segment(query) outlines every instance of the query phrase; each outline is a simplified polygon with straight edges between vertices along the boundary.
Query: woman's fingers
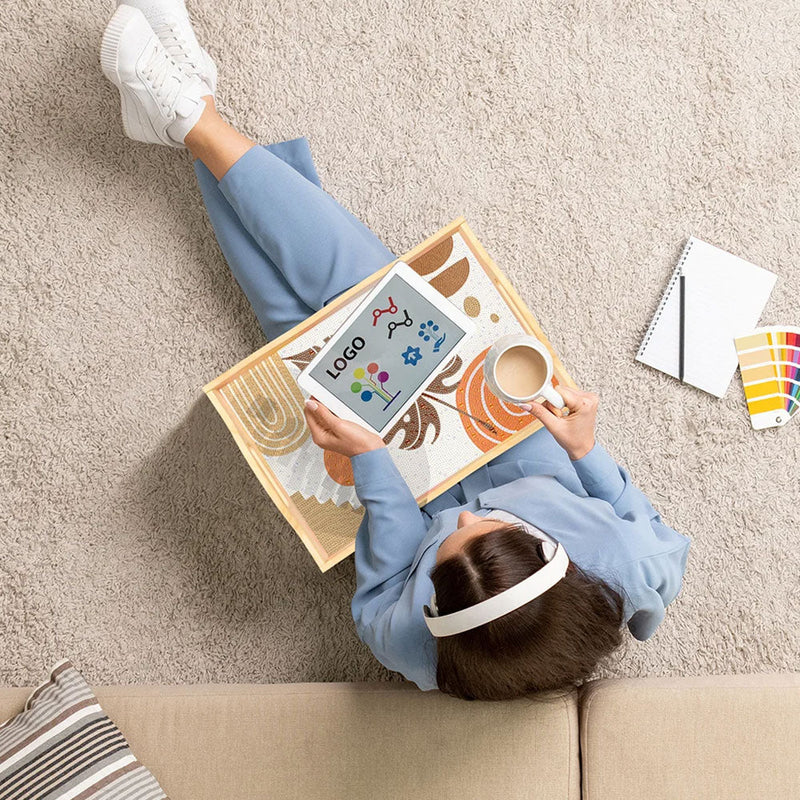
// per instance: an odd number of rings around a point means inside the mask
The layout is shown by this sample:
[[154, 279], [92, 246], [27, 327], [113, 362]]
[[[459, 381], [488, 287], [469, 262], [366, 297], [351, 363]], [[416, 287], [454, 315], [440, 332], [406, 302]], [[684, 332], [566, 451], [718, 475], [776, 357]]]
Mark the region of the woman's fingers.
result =
[[556, 391], [560, 394], [567, 408], [572, 409], [577, 406], [583, 393], [568, 386], [561, 384], [554, 387]]
[[565, 385], [560, 384], [554, 388], [564, 400], [566, 407], [572, 412], [580, 410], [582, 408], [590, 409], [597, 408], [599, 397], [594, 393], [577, 390]]
[[537, 401], [532, 401], [527, 403], [520, 403], [519, 407], [533, 415], [538, 417], [541, 414], [557, 417], [561, 417], [561, 410], [552, 405], [548, 400], [541, 403]]
[[528, 404], [525, 404], [521, 407], [525, 408], [550, 431], [553, 432], [558, 429], [560, 425], [563, 421], [561, 417], [551, 411], [542, 404], [537, 402], [533, 402]]
[[558, 417], [563, 417], [563, 409], [558, 407], [554, 405], [549, 401], [545, 400], [544, 405], [552, 414]]
[[578, 460], [587, 454], [594, 446], [594, 428], [599, 397], [595, 394], [581, 391], [559, 385], [556, 389], [564, 400], [569, 413], [567, 417], [562, 417], [563, 410], [554, 408], [548, 403], [538, 403], [520, 404], [540, 421], [558, 443], [567, 453], [572, 460]]
[[319, 445], [333, 435], [336, 424], [339, 418], [334, 415], [330, 410], [313, 398], [311, 398], [306, 401], [304, 408], [305, 417], [315, 443]]
[[314, 444], [321, 445], [325, 433], [314, 416], [313, 410], [307, 406], [304, 409], [304, 413]]
[[313, 419], [322, 427], [328, 430], [332, 430], [336, 425], [339, 420], [339, 418], [331, 412], [328, 408], [312, 397], [307, 400], [305, 406]]

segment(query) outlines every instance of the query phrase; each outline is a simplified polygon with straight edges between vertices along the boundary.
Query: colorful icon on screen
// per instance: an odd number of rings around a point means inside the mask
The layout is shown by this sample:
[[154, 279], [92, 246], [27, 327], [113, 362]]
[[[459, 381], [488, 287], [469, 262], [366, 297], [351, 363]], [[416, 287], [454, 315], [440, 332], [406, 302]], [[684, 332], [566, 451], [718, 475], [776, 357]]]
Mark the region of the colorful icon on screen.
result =
[[419, 347], [412, 347], [409, 345], [404, 353], [401, 354], [405, 364], [408, 365], [415, 366], [423, 357], [420, 351]]
[[377, 396], [385, 402], [384, 411], [401, 392], [393, 394], [384, 386], [390, 376], [388, 372], [380, 369], [379, 365], [375, 362], [371, 362], [366, 369], [359, 367], [353, 371], [353, 375], [357, 380], [351, 384], [351, 393], [358, 394], [363, 402], [368, 402]]
[[427, 323], [421, 323], [418, 335], [426, 342], [430, 341], [431, 338], [436, 338], [437, 333], [439, 330], [438, 324], [434, 324], [433, 320], [428, 320]]
[[390, 296], [388, 298], [388, 307], [384, 309], [377, 308], [372, 311], [373, 319], [373, 327], [377, 325], [378, 320], [384, 313], [396, 314], [399, 309]]
[[391, 321], [388, 324], [388, 339], [391, 339], [393, 334], [397, 328], [402, 326], [409, 327], [413, 326], [413, 321], [405, 308], [403, 311], [405, 319], [401, 322]]

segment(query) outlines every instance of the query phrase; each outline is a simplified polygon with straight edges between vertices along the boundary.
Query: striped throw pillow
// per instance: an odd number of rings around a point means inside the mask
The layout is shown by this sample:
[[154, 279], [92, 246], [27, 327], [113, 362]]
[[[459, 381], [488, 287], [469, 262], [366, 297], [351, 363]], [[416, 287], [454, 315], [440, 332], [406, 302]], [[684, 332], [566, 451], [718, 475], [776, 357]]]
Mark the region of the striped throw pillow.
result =
[[54, 667], [49, 681], [38, 688], [30, 697], [23, 712], [0, 726], [0, 800], [85, 800], [89, 798], [107, 800], [155, 800], [167, 797], [151, 773], [136, 760], [121, 732], [105, 714], [82, 675], [66, 660]]

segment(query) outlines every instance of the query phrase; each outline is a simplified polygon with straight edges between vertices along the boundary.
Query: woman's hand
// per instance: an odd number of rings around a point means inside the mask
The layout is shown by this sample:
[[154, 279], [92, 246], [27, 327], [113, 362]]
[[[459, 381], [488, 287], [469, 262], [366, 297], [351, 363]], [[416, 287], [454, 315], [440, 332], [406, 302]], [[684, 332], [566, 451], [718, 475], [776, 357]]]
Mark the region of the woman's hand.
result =
[[312, 398], [305, 402], [304, 413], [315, 444], [326, 450], [332, 451], [348, 457], [384, 447], [385, 443], [378, 435], [355, 423], [341, 419], [335, 415], [326, 407]]
[[594, 430], [599, 399], [596, 394], [576, 390], [560, 385], [554, 388], [562, 397], [569, 412], [568, 416], [563, 417], [560, 410], [548, 403], [542, 404], [537, 402], [521, 404], [523, 408], [539, 419], [572, 460], [578, 460], [590, 452], [595, 444]]

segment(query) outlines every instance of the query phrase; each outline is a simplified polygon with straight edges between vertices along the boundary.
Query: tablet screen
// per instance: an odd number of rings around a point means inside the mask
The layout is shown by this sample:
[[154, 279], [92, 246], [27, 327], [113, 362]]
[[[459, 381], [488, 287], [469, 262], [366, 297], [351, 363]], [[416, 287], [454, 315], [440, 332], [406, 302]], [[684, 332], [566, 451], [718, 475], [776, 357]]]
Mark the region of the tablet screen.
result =
[[310, 375], [351, 410], [375, 429], [381, 431], [409, 398], [429, 382], [457, 344], [465, 335], [465, 331], [443, 314], [430, 302], [399, 276], [395, 274], [374, 299], [336, 338], [335, 344], [319, 362], [312, 367]]

